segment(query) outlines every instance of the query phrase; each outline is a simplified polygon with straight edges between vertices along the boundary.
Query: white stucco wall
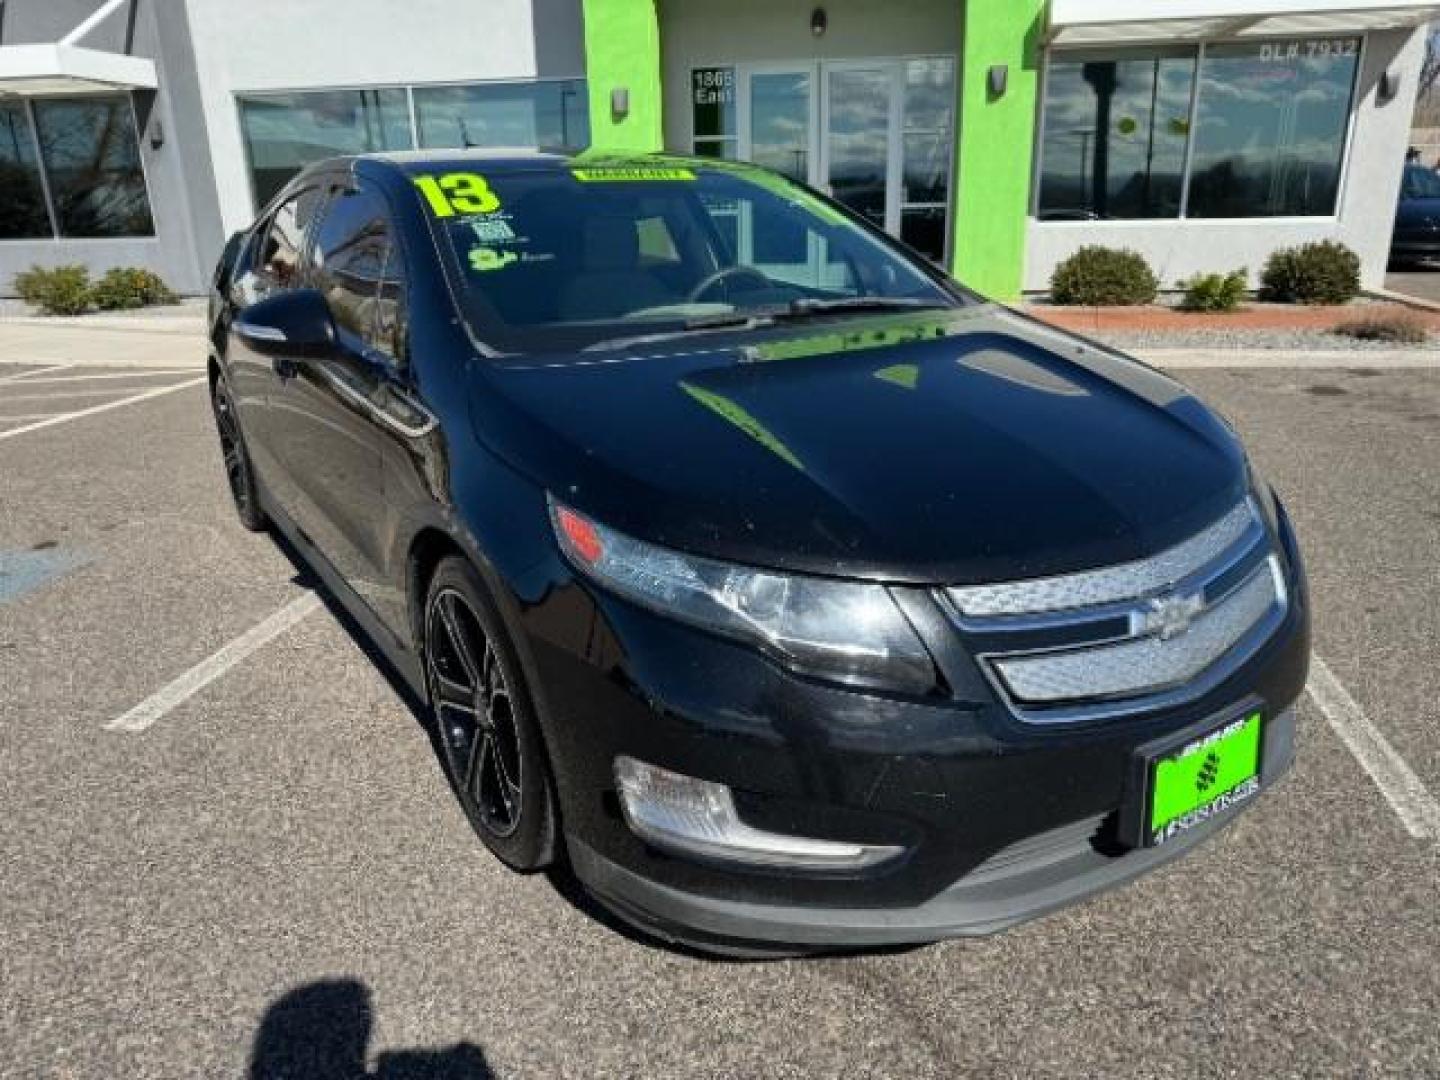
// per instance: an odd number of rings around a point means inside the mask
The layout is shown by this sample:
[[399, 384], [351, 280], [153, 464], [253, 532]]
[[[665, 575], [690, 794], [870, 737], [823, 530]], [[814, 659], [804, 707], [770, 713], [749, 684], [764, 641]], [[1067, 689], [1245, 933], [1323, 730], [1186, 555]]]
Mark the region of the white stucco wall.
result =
[[245, 226], [254, 214], [235, 94], [247, 92], [579, 76], [583, 76], [583, 29], [577, 0], [308, 0], [185, 0], [189, 15], [222, 216], [227, 231]]
[[[1198, 272], [1228, 271], [1247, 266], [1255, 283], [1267, 257], [1277, 249], [1317, 240], [1340, 240], [1361, 256], [1363, 285], [1374, 288], [1383, 282], [1423, 47], [1423, 32], [1389, 32], [1369, 34], [1357, 91], [1357, 106], [1338, 216], [1320, 219], [1202, 219], [1155, 222], [1029, 222], [1024, 286], [1027, 291], [1045, 291], [1055, 266], [1081, 246], [1092, 244], [1130, 248], [1146, 256], [1165, 289]], [[1376, 100], [1378, 77], [1387, 69], [1399, 73], [1402, 81], [1399, 96], [1382, 106]]]

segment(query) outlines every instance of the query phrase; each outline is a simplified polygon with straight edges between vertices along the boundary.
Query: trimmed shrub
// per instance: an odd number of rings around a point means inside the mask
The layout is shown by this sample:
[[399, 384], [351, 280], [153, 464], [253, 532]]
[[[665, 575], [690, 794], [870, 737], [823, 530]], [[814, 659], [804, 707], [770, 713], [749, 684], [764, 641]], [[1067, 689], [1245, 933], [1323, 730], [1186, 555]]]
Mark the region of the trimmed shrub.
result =
[[119, 267], [108, 270], [92, 289], [91, 298], [95, 306], [103, 310], [121, 310], [175, 302], [177, 298], [160, 277], [150, 270], [132, 267]]
[[1376, 315], [1349, 321], [1334, 327], [1333, 333], [1359, 340], [1404, 344], [1425, 344], [1429, 339], [1429, 330], [1417, 319], [1408, 315]]
[[1248, 270], [1242, 269], [1228, 274], [1213, 273], [1199, 274], [1179, 283], [1184, 294], [1179, 306], [1185, 311], [1208, 312], [1224, 312], [1236, 310], [1246, 294]]
[[1051, 298], [1055, 304], [1070, 306], [1111, 306], [1148, 304], [1154, 300], [1158, 290], [1158, 280], [1142, 256], [1134, 251], [1113, 249], [1094, 245], [1081, 248], [1057, 266], [1051, 280]]
[[28, 270], [16, 275], [14, 283], [17, 294], [27, 303], [48, 315], [71, 316], [80, 314], [87, 310], [91, 302], [88, 270], [83, 265], [66, 265], [50, 268], [33, 266]]
[[1341, 243], [1325, 241], [1277, 251], [1268, 260], [1262, 276], [1262, 298], [1280, 302], [1314, 305], [1343, 304], [1354, 298], [1360, 291], [1360, 262], [1356, 253]]

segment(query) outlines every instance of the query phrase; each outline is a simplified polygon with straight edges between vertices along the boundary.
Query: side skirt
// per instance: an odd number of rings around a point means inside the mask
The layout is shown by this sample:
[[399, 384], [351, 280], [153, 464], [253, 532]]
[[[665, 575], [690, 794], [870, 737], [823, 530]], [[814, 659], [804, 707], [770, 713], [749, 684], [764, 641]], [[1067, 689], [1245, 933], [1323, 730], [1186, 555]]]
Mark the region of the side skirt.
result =
[[257, 485], [261, 504], [266, 514], [281, 533], [286, 541], [304, 560], [306, 564], [321, 580], [327, 592], [335, 599], [404, 682], [413, 695], [421, 702], [428, 702], [428, 695], [418, 655], [400, 642], [304, 533], [269, 496], [262, 485]]

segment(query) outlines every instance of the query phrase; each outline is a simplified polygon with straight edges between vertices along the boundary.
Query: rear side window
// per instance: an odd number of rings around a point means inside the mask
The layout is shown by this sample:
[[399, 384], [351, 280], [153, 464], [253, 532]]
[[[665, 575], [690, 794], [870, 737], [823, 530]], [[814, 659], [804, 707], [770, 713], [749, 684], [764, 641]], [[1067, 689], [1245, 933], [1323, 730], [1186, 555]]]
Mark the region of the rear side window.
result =
[[404, 283], [398, 279], [398, 265], [386, 205], [380, 194], [363, 187], [337, 190], [318, 229], [314, 253], [316, 286], [326, 297], [342, 338], [353, 348], [378, 351], [390, 360], [397, 359]]

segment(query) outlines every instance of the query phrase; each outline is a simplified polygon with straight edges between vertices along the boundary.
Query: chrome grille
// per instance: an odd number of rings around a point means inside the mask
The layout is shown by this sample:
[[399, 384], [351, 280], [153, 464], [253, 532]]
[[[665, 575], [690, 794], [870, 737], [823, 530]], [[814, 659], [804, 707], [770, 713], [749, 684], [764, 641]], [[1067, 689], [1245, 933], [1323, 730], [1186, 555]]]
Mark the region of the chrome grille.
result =
[[1094, 570], [1031, 580], [945, 589], [942, 601], [993, 685], [1021, 719], [1036, 723], [1061, 723], [1109, 717], [1179, 703], [1200, 696], [1240, 666], [1278, 627], [1288, 607], [1285, 571], [1253, 502], [1247, 498], [1193, 537], [1150, 558]]
[[951, 588], [947, 595], [963, 615], [981, 617], [1042, 613], [1109, 603], [1141, 596], [1182, 579], [1219, 557], [1250, 531], [1258, 528], [1258, 518], [1250, 499], [1237, 504], [1219, 520], [1191, 538], [1150, 558], [1089, 571], [999, 584]]
[[1208, 669], [1263, 619], [1284, 598], [1283, 581], [1277, 559], [1272, 554], [1243, 583], [1218, 602], [1201, 612], [1185, 632], [1169, 639], [1156, 634], [1111, 644], [1036, 656], [994, 660], [994, 666], [1009, 691], [1023, 703], [1053, 703], [1085, 698], [1115, 698], [1162, 690], [1189, 681]]

